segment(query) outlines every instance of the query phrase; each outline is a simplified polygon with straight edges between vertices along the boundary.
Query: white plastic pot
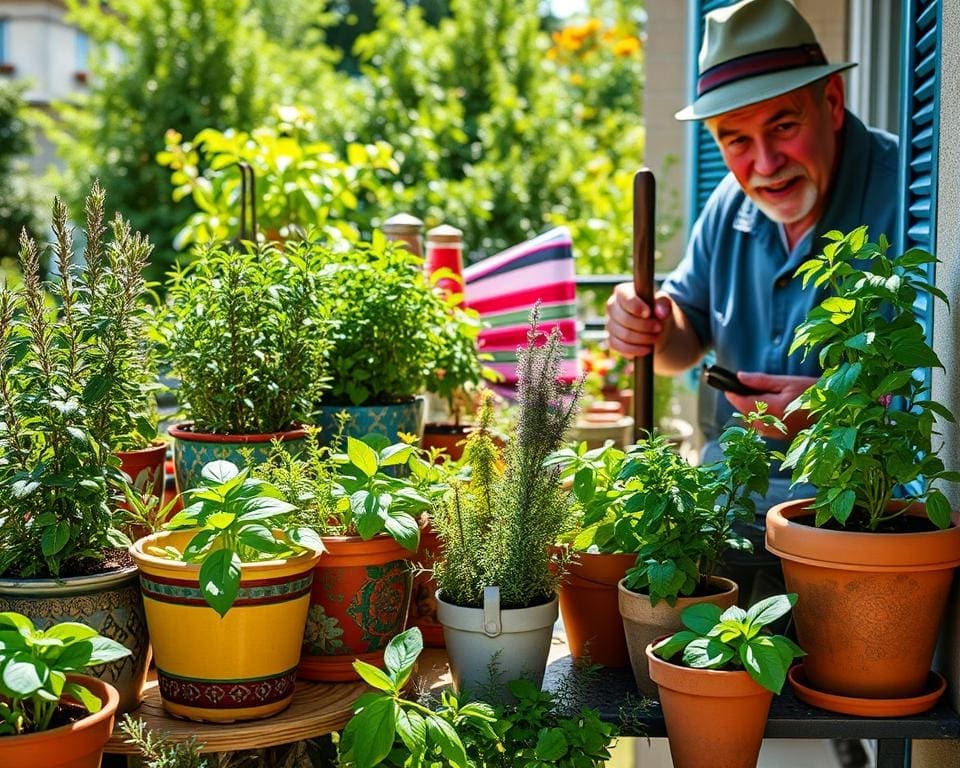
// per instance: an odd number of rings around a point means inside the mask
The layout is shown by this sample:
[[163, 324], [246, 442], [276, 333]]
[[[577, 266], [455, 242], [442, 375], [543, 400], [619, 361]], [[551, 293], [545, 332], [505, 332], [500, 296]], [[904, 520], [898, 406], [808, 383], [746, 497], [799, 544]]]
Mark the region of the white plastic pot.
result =
[[553, 627], [558, 617], [558, 599], [556, 595], [549, 603], [521, 609], [500, 609], [499, 587], [486, 587], [484, 593], [484, 608], [461, 607], [444, 601], [441, 590], [437, 592], [437, 615], [443, 631], [454, 684], [457, 689], [487, 694], [492, 683], [503, 699], [508, 699], [507, 682], [521, 678], [529, 679], [539, 688], [542, 684], [552, 638]]

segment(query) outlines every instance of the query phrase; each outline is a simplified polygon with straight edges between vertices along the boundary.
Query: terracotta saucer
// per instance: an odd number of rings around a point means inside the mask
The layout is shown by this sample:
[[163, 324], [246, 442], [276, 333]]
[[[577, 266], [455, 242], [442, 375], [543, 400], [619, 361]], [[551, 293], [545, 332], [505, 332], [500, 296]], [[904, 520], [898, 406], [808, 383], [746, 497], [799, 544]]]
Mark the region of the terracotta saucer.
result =
[[810, 705], [833, 712], [864, 717], [899, 717], [922, 713], [932, 708], [946, 690], [946, 680], [938, 673], [931, 671], [922, 694], [915, 697], [895, 699], [878, 699], [851, 697], [823, 692], [809, 687], [804, 672], [802, 662], [792, 667], [788, 673], [788, 679], [797, 698]]

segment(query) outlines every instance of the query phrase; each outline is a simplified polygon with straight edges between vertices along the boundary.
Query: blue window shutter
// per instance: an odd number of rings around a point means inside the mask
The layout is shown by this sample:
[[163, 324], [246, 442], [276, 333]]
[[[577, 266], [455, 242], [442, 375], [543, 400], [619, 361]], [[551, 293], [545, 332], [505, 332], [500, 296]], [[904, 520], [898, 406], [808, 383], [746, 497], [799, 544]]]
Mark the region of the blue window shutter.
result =
[[[688, 126], [688, 171], [687, 175], [688, 197], [688, 228], [692, 226], [713, 190], [728, 172], [720, 153], [712, 137], [701, 121], [693, 121]], [[688, 70], [688, 95], [691, 101], [696, 98], [697, 60], [702, 41], [704, 18], [706, 14], [717, 8], [732, 4], [732, 0], [688, 0], [688, 24], [687, 47], [690, 64]]]
[[[903, 66], [901, 74], [900, 187], [900, 204], [899, 241], [896, 245], [901, 251], [916, 247], [933, 252], [936, 244], [936, 205], [939, 116], [939, 65], [942, 31], [942, 0], [905, 0], [903, 11]], [[928, 338], [932, 335], [933, 307], [922, 296], [916, 307], [917, 315], [925, 322]], [[935, 282], [935, 265], [929, 265], [929, 281]]]

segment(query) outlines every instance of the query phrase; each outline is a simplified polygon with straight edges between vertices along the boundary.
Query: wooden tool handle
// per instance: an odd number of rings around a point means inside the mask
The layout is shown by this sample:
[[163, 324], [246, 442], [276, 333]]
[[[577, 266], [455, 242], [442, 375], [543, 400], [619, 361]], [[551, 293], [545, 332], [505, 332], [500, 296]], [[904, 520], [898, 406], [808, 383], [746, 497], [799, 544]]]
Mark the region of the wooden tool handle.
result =
[[[633, 234], [633, 278], [636, 295], [647, 303], [652, 313], [654, 297], [655, 221], [655, 200], [656, 184], [653, 172], [646, 168], [642, 168], [634, 175]], [[639, 441], [653, 426], [653, 389], [654, 383], [653, 354], [636, 358], [634, 362], [634, 440]]]

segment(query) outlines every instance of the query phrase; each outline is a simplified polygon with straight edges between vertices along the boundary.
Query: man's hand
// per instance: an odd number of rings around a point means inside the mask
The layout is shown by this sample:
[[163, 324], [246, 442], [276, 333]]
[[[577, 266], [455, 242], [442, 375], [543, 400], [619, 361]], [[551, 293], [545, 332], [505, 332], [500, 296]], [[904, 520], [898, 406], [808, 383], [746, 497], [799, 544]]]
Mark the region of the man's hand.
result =
[[660, 350], [673, 328], [673, 303], [665, 293], [656, 296], [652, 307], [645, 301], [637, 297], [632, 283], [622, 283], [616, 286], [606, 306], [608, 341], [610, 348], [629, 358], [644, 356]]
[[755, 402], [760, 401], [767, 403], [769, 413], [776, 416], [783, 421], [787, 429], [786, 435], [773, 428], [757, 425], [761, 434], [767, 437], [785, 439], [790, 439], [809, 424], [809, 414], [805, 411], [795, 411], [784, 420], [784, 413], [788, 404], [794, 400], [817, 381], [816, 377], [777, 375], [762, 373], [738, 372], [738, 379], [744, 384], [760, 392], [756, 394], [740, 395], [727, 392], [725, 397], [740, 413], [747, 414], [755, 408]]

